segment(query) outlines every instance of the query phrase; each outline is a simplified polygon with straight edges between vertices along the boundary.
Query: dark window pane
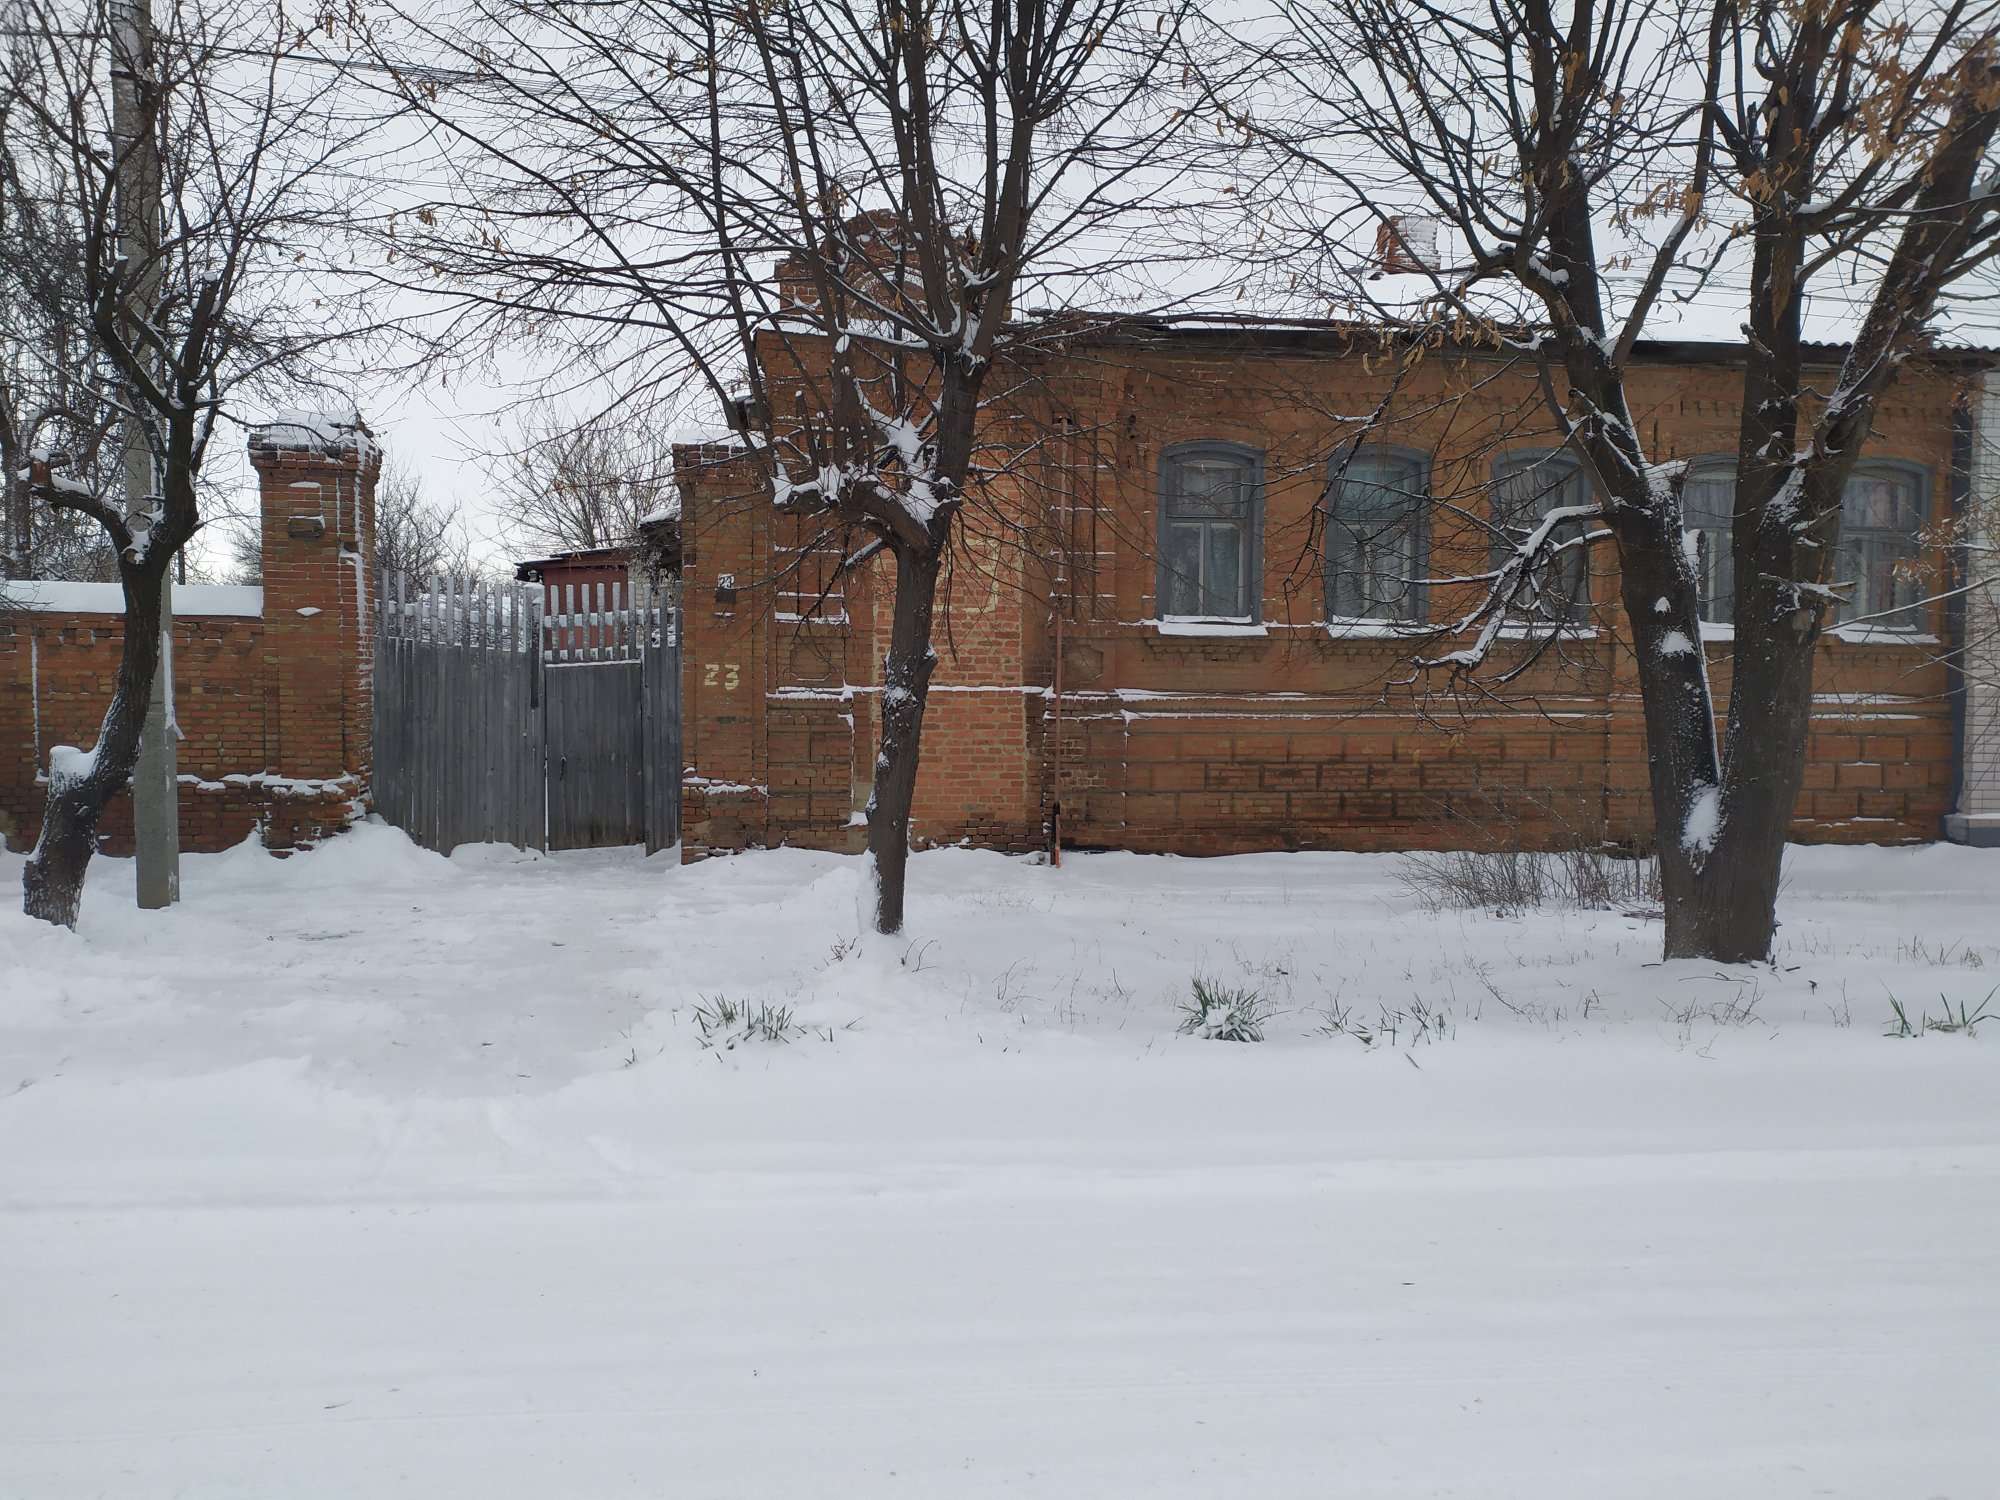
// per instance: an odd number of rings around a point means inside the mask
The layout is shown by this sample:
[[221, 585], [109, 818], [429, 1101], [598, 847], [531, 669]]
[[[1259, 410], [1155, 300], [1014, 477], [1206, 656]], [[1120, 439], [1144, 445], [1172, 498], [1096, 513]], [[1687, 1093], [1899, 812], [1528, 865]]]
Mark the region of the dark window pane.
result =
[[1693, 467], [1683, 488], [1683, 523], [1694, 535], [1696, 573], [1703, 621], [1728, 624], [1733, 618], [1733, 559], [1731, 535], [1734, 515], [1735, 473], [1733, 466], [1711, 462]]
[[[1520, 457], [1502, 462], [1494, 489], [1494, 520], [1500, 529], [1493, 542], [1495, 565], [1501, 562], [1550, 510], [1589, 504], [1588, 481], [1574, 460], [1563, 454]], [[1543, 619], [1573, 623], [1584, 619], [1587, 600], [1587, 555], [1580, 545], [1561, 554], [1517, 595], [1517, 604]], [[1565, 522], [1551, 536], [1555, 543], [1583, 536], [1584, 522]]]
[[1729, 529], [1733, 523], [1736, 476], [1733, 466], [1702, 464], [1691, 469], [1683, 487], [1683, 518], [1685, 526], [1698, 529]]
[[1371, 524], [1365, 520], [1351, 523], [1337, 519], [1329, 522], [1330, 610], [1336, 617], [1413, 619], [1421, 564], [1416, 543], [1418, 534], [1415, 522]]
[[1203, 613], [1228, 618], [1243, 617], [1250, 613], [1244, 591], [1243, 567], [1244, 533], [1242, 526], [1230, 523], [1213, 523], [1208, 526], [1205, 551], [1204, 598]]
[[1919, 572], [1920, 532], [1924, 521], [1921, 484], [1917, 475], [1903, 470], [1864, 468], [1850, 478], [1843, 493], [1842, 542], [1835, 566], [1835, 581], [1851, 585], [1846, 602], [1835, 608], [1837, 621], [1857, 621], [1890, 628], [1922, 628], [1921, 612], [1914, 607], [1925, 591]]
[[1250, 502], [1249, 466], [1238, 460], [1222, 458], [1192, 458], [1177, 461], [1172, 468], [1173, 479], [1168, 500], [1168, 513], [1177, 516], [1197, 516], [1234, 519], [1248, 519]]
[[1912, 475], [1881, 471], [1863, 471], [1850, 478], [1843, 496], [1843, 525], [1850, 528], [1914, 533], [1922, 523], [1917, 486]]
[[1423, 464], [1407, 457], [1363, 450], [1339, 468], [1329, 497], [1327, 534], [1328, 608], [1330, 618], [1415, 619], [1419, 592], [1415, 583], [1422, 566], [1419, 548], [1425, 505]]
[[1390, 520], [1402, 518], [1422, 501], [1421, 489], [1422, 467], [1410, 459], [1362, 452], [1346, 463], [1337, 478], [1335, 508], [1342, 517], [1371, 517]]
[[[1587, 557], [1584, 548], [1579, 545], [1559, 554], [1544, 585], [1547, 593], [1542, 602], [1542, 611], [1547, 617], [1570, 623], [1580, 622], [1584, 617], [1587, 599], [1586, 572]], [[1556, 528], [1552, 538], [1558, 544], [1579, 539], [1585, 534], [1581, 523], [1567, 522]]]
[[1370, 615], [1371, 593], [1367, 571], [1369, 564], [1365, 535], [1336, 518], [1328, 522], [1327, 553], [1329, 613], [1331, 617], [1361, 618]]
[[1260, 494], [1257, 462], [1242, 455], [1196, 448], [1168, 458], [1164, 467], [1161, 524], [1159, 610], [1163, 617], [1243, 619], [1255, 616], [1256, 561], [1252, 552]]
[[1589, 487], [1577, 463], [1565, 453], [1540, 457], [1521, 457], [1503, 462], [1498, 488], [1499, 514], [1508, 525], [1527, 526], [1551, 509], [1587, 503]]
[[1167, 525], [1160, 613], [1167, 615], [1191, 615], [1199, 613], [1201, 570], [1202, 526], [1183, 523]]
[[1726, 529], [1703, 529], [1688, 533], [1693, 539], [1701, 619], [1710, 623], [1727, 624], [1733, 620], [1734, 568], [1731, 533]]

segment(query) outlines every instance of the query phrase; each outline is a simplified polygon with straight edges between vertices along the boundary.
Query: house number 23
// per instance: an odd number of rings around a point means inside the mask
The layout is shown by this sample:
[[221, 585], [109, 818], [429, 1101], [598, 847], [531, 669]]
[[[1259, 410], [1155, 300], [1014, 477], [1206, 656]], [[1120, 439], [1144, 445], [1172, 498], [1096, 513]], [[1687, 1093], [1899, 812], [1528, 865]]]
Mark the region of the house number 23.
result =
[[740, 674], [738, 664], [732, 662], [712, 663], [705, 664], [703, 682], [704, 686], [712, 687], [720, 685], [724, 691], [734, 692], [740, 684]]

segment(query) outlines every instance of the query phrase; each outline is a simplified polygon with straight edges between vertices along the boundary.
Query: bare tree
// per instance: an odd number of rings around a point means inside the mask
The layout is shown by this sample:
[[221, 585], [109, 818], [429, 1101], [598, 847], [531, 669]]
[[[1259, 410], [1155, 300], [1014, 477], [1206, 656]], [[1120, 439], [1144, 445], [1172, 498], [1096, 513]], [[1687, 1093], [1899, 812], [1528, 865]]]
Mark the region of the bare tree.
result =
[[[1523, 605], [1560, 595], [1584, 548], [1612, 545], [1639, 667], [1666, 912], [1666, 954], [1746, 961], [1769, 956], [1784, 839], [1802, 780], [1815, 646], [1837, 599], [1842, 495], [1887, 387], [1927, 346], [1942, 297], [1995, 250], [2000, 191], [1991, 151], [2000, 117], [2000, 70], [1990, 9], [1950, 0], [1913, 11], [1872, 0], [1714, 0], [1704, 7], [1580, 0], [1561, 13], [1542, 0], [1413, 7], [1390, 0], [1282, 0], [1276, 38], [1255, 48], [1254, 76], [1214, 77], [1213, 102], [1270, 164], [1264, 203], [1288, 230], [1314, 235], [1349, 303], [1410, 330], [1441, 327], [1532, 360], [1556, 431], [1591, 481], [1591, 494], [1507, 531], [1476, 606], [1455, 623], [1463, 641], [1427, 666], [1476, 674]], [[1744, 373], [1732, 540], [1735, 626], [1727, 726], [1718, 740], [1700, 632], [1701, 587], [1682, 512], [1686, 469], [1649, 451], [1626, 392], [1634, 344], [1661, 313], [1663, 296], [1725, 296], [1730, 273], [1743, 274]], [[1395, 279], [1395, 304], [1358, 270], [1402, 210], [1440, 221], [1446, 240], [1430, 269]], [[1840, 287], [1859, 304], [1837, 381], [1826, 391], [1809, 386], [1804, 302], [1815, 287]], [[1563, 613], [1535, 609], [1545, 641], [1558, 637]]]
[[613, 411], [574, 424], [548, 415], [530, 418], [522, 425], [520, 446], [499, 466], [493, 502], [507, 536], [519, 546], [550, 551], [634, 545], [641, 522], [674, 494], [672, 443], [667, 429], [648, 412], [630, 414]]
[[[299, 87], [283, 59], [295, 33], [283, 14], [223, 0], [183, 0], [141, 26], [114, 0], [16, 0], [0, 94], [5, 99], [4, 182], [35, 217], [1, 272], [12, 287], [35, 285], [37, 257], [73, 280], [93, 404], [72, 420], [74, 443], [36, 446], [26, 466], [32, 496], [53, 511], [87, 519], [110, 540], [124, 597], [123, 645], [113, 695], [91, 750], [53, 753], [41, 836], [24, 870], [24, 910], [47, 921], [73, 926], [102, 810], [130, 781], [161, 648], [160, 605], [165, 572], [202, 521], [201, 474], [218, 421], [247, 394], [291, 378], [334, 328], [326, 286], [289, 286], [285, 278], [323, 275], [310, 238], [338, 215], [349, 184], [326, 169], [351, 146], [352, 123], [331, 106], [323, 87]], [[129, 507], [104, 482], [114, 468], [92, 460], [113, 441], [115, 427], [142, 436], [157, 490]]]
[[[108, 581], [116, 577], [116, 560], [107, 538], [90, 518], [64, 510], [38, 514], [30, 482], [31, 462], [38, 456], [61, 454], [65, 469], [102, 489], [116, 482], [117, 452], [103, 440], [116, 421], [102, 394], [106, 373], [87, 339], [90, 316], [81, 274], [80, 229], [40, 196], [32, 170], [36, 129], [32, 114], [6, 91], [0, 93], [0, 214], [0, 476], [4, 476], [6, 543], [0, 569], [8, 577]], [[0, 38], [0, 48], [12, 57], [28, 44], [27, 38]]]
[[565, 354], [564, 377], [652, 395], [676, 392], [692, 373], [728, 410], [766, 497], [784, 511], [813, 519], [849, 569], [883, 556], [894, 566], [894, 603], [867, 826], [877, 928], [899, 930], [940, 578], [959, 513], [983, 486], [980, 416], [1007, 387], [1006, 370], [1047, 333], [1012, 321], [1015, 304], [1034, 292], [1055, 305], [1142, 285], [1161, 245], [1136, 243], [1127, 227], [1172, 184], [1160, 159], [1177, 126], [1163, 61], [1183, 21], [1182, 0], [758, 0], [643, 0], [603, 9], [488, 0], [471, 32], [450, 34], [406, 22], [428, 55], [446, 51], [453, 73], [430, 68], [408, 90], [450, 144], [465, 188], [458, 202], [412, 211], [397, 242], [421, 289], [442, 274], [463, 300], [461, 325], [507, 335], [530, 329]]
[[[31, 475], [35, 459], [60, 454], [70, 470], [99, 472], [98, 484], [108, 486], [113, 480], [103, 472], [117, 457], [101, 440], [109, 428], [103, 411], [45, 338], [47, 324], [34, 316], [35, 304], [16, 287], [3, 316], [13, 325], [0, 338], [15, 366], [0, 378], [0, 476], [4, 476], [6, 546], [0, 554], [0, 577], [81, 581], [111, 581], [117, 577], [116, 557], [107, 538], [89, 518], [58, 509], [38, 515]], [[14, 257], [0, 250], [0, 265], [14, 263]], [[32, 362], [21, 360], [21, 352], [35, 350]]]
[[377, 488], [374, 544], [376, 572], [383, 574], [393, 573], [409, 578], [430, 578], [445, 574], [469, 579], [478, 575], [473, 545], [462, 514], [455, 507], [426, 495], [418, 475], [394, 459], [386, 459]]

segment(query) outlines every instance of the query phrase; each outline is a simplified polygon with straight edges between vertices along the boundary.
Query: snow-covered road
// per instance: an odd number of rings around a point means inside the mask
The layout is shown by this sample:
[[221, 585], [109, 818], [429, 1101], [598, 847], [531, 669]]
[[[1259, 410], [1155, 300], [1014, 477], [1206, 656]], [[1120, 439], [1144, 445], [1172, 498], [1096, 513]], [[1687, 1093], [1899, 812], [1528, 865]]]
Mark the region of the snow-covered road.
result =
[[[1620, 916], [1432, 917], [1413, 912], [1384, 862], [1323, 856], [1214, 862], [1075, 859], [1061, 874], [981, 855], [920, 857], [911, 943], [852, 947], [851, 869], [820, 856], [767, 855], [687, 870], [625, 854], [521, 862], [486, 850], [444, 863], [371, 829], [351, 847], [277, 865], [251, 850], [191, 864], [188, 906], [164, 920], [122, 910], [129, 870], [107, 863], [77, 938], [0, 924], [0, 1497], [992, 1496], [1986, 1497], [2000, 1468], [2000, 1097], [1989, 1038], [1882, 1039], [1883, 994], [1976, 1001], [1999, 977], [1984, 870], [1959, 850], [1802, 856], [1783, 972], [1747, 977], [1650, 964], [1658, 928]], [[1253, 976], [1286, 1006], [1263, 1047], [1173, 1037], [1175, 989], [1193, 969]], [[787, 1045], [703, 1051], [688, 1016], [721, 992], [793, 1005], [807, 1031]], [[1451, 1016], [1441, 1040], [1375, 1046], [1321, 1033], [1329, 1005], [1394, 1010], [1411, 986]]]

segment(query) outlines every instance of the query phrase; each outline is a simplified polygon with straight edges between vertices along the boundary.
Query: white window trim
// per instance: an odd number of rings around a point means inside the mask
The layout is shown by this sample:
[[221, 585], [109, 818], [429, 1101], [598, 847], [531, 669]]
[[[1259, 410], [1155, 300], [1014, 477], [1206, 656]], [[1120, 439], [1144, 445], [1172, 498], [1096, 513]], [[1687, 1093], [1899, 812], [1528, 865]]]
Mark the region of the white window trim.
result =
[[1228, 638], [1258, 638], [1270, 635], [1267, 625], [1254, 620], [1209, 618], [1189, 616], [1163, 616], [1147, 622], [1162, 636]]

